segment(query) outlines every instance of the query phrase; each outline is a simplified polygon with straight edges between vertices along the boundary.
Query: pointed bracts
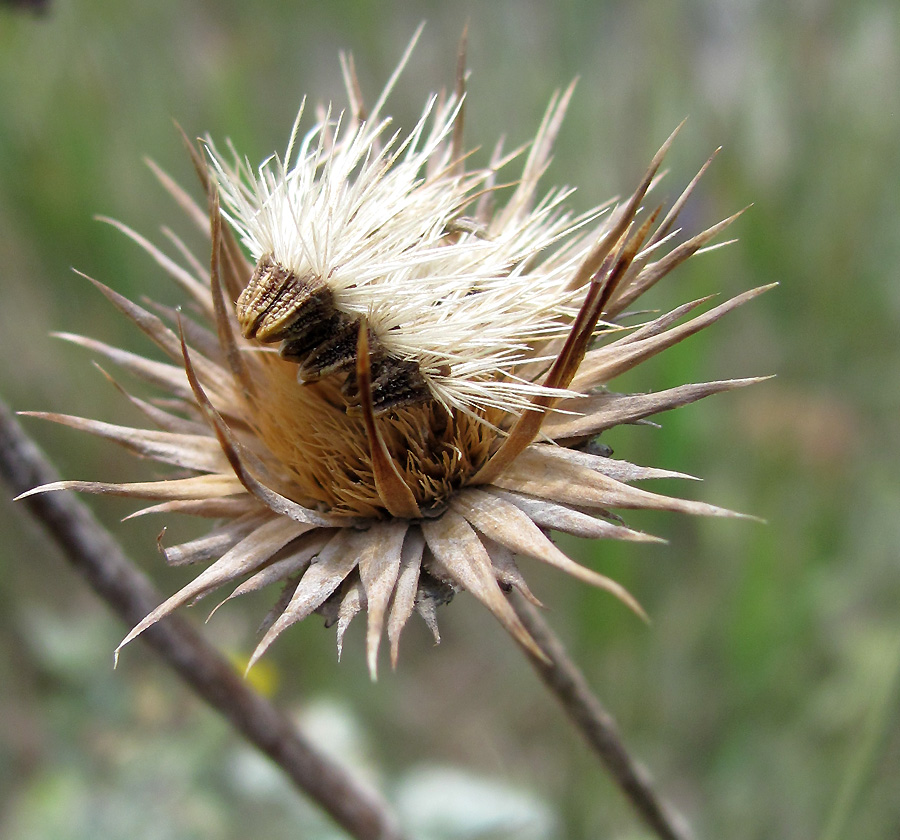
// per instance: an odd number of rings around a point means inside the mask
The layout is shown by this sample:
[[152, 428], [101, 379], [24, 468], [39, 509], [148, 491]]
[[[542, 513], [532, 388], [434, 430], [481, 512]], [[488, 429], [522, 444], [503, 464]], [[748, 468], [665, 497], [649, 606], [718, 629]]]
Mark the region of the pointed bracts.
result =
[[[688, 476], [608, 458], [596, 435], [759, 380], [743, 379], [681, 385], [653, 393], [618, 393], [614, 379], [715, 322], [766, 289], [755, 289], [723, 302], [695, 301], [641, 322], [625, 311], [668, 272], [712, 242], [735, 217], [680, 240], [676, 217], [709, 161], [668, 212], [642, 210], [675, 134], [664, 143], [634, 191], [618, 204], [604, 203], [579, 216], [566, 210], [567, 188], [538, 193], [573, 88], [553, 98], [530, 149], [505, 154], [500, 146], [484, 166], [473, 168], [462, 139], [466, 74], [462, 47], [454, 92], [430, 99], [419, 121], [408, 134], [392, 129], [383, 107], [403, 62], [372, 109], [366, 108], [351, 58], [341, 58], [351, 109], [342, 115], [330, 107], [304, 132], [302, 109], [283, 158], [274, 155], [256, 169], [233, 150], [223, 156], [210, 141], [190, 151], [209, 200], [205, 210], [155, 165], [150, 166], [181, 209], [210, 235], [211, 259], [200, 261], [166, 228], [175, 258], [119, 222], [111, 222], [144, 249], [189, 298], [185, 312], [130, 301], [101, 283], [90, 282], [158, 347], [163, 360], [150, 359], [78, 335], [61, 335], [161, 392], [157, 400], [126, 396], [147, 419], [148, 429], [53, 413], [33, 415], [95, 435], [171, 469], [171, 477], [131, 483], [60, 481], [29, 492], [70, 489], [142, 499], [149, 504], [133, 515], [182, 513], [214, 520], [208, 535], [178, 545], [160, 546], [168, 564], [200, 566], [196, 577], [130, 631], [122, 646], [174, 610], [227, 586], [225, 602], [266, 587], [280, 590], [250, 661], [254, 663], [286, 628], [316, 612], [337, 628], [339, 654], [347, 627], [364, 611], [367, 663], [374, 679], [385, 633], [395, 667], [402, 630], [417, 611], [438, 641], [437, 608], [465, 590], [488, 608], [521, 646], [542, 656], [505, 596], [513, 588], [538, 605], [518, 564], [545, 563], [606, 592], [643, 617], [641, 606], [617, 582], [568, 558], [554, 543], [551, 532], [643, 543], [656, 538], [628, 528], [616, 512], [643, 508], [706, 516], [737, 516], [711, 504], [653, 493], [635, 482]], [[518, 173], [505, 174], [522, 157]]]

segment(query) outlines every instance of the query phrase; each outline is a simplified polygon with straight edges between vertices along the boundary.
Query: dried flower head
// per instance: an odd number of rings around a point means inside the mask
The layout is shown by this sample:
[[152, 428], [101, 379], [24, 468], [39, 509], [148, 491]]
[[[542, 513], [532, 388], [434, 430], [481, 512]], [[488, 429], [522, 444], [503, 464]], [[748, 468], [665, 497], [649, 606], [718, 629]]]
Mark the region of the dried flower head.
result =
[[[435, 608], [463, 589], [482, 601], [521, 644], [540, 655], [503, 593], [512, 587], [534, 601], [513, 557], [536, 558], [612, 593], [640, 614], [635, 600], [616, 582], [569, 559], [547, 536], [552, 529], [588, 538], [654, 539], [624, 526], [612, 509], [649, 508], [704, 515], [735, 515], [707, 504], [659, 495], [631, 486], [637, 480], [678, 475], [611, 459], [593, 441], [604, 431], [756, 380], [734, 380], [682, 386], [656, 393], [622, 394], [606, 389], [613, 378], [701, 329], [761, 292], [756, 289], [685, 320], [703, 299], [638, 324], [625, 312], [641, 294], [721, 232], [734, 216], [677, 245], [676, 217], [705, 167], [661, 220], [657, 210], [641, 221], [641, 207], [672, 139], [667, 140], [631, 197], [575, 216], [564, 208], [570, 190], [537, 191], [572, 91], [554, 97], [531, 145], [506, 154], [499, 144], [487, 166], [473, 169], [462, 145], [465, 73], [462, 58], [454, 94], [431, 97], [417, 126], [404, 135], [381, 112], [409, 49], [372, 110], [364, 109], [351, 59], [342, 61], [351, 111], [319, 110], [315, 124], [301, 136], [302, 108], [284, 157], [273, 156], [256, 169], [232, 150], [223, 156], [209, 140], [194, 160], [209, 197], [208, 213], [157, 168], [162, 185], [211, 237], [212, 257], [208, 273], [174, 236], [183, 266], [122, 224], [115, 224], [146, 249], [191, 298], [193, 318], [157, 305], [152, 313], [98, 283], [94, 284], [168, 356], [171, 362], [153, 361], [84, 337], [66, 336], [167, 392], [153, 403], [129, 397], [157, 428], [151, 431], [58, 414], [39, 415], [98, 435], [182, 471], [170, 479], [130, 484], [64, 481], [30, 491], [73, 489], [149, 500], [142, 513], [176, 512], [218, 520], [207, 536], [162, 550], [170, 564], [209, 563], [205, 570], [130, 631], [123, 645], [176, 608], [237, 581], [229, 599], [277, 583], [284, 591], [266, 619], [251, 665], [290, 624], [318, 611], [337, 624], [338, 644], [355, 613], [367, 609], [367, 662], [374, 677], [385, 622], [395, 664], [401, 629], [417, 609], [438, 639]], [[497, 179], [521, 157], [525, 162], [513, 185], [500, 186]]]

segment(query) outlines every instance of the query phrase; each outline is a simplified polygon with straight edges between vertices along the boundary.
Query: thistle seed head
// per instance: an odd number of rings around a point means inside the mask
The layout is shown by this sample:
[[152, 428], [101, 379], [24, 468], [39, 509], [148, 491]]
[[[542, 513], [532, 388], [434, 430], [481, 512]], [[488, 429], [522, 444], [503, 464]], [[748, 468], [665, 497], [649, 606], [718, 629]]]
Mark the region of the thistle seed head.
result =
[[211, 235], [209, 274], [190, 256], [182, 266], [126, 226], [114, 223], [147, 250], [191, 299], [197, 320], [157, 306], [152, 313], [97, 282], [98, 289], [158, 345], [169, 362], [153, 361], [81, 336], [68, 337], [160, 389], [165, 397], [152, 403], [131, 397], [154, 428], [137, 429], [58, 414], [39, 415], [98, 435], [179, 470], [172, 478], [129, 485], [65, 480], [30, 492], [70, 489], [123, 495], [151, 502], [140, 513], [183, 513], [215, 520], [208, 536], [163, 549], [168, 563], [208, 563], [204, 571], [131, 630], [123, 645], [170, 612], [226, 585], [236, 586], [226, 600], [274, 584], [281, 586], [251, 665], [287, 627], [317, 611], [337, 626], [339, 652], [346, 626], [359, 611], [367, 610], [367, 654], [373, 677], [385, 624], [395, 665], [400, 631], [417, 610], [438, 638], [435, 608], [463, 589], [482, 601], [523, 646], [541, 655], [504, 595], [512, 587], [534, 602], [515, 557], [533, 557], [610, 592], [640, 613], [640, 607], [618, 583], [569, 559], [547, 536], [552, 529], [584, 537], [646, 541], [654, 538], [626, 527], [611, 510], [645, 508], [714, 516], [737, 515], [712, 505], [659, 495], [632, 485], [635, 481], [677, 475], [616, 460], [591, 443], [603, 432], [756, 380], [734, 380], [679, 386], [654, 394], [609, 391], [610, 380], [709, 325], [761, 292], [755, 289], [697, 315], [698, 300], [637, 324], [625, 314], [637, 298], [688, 257], [705, 248], [735, 217], [679, 242], [676, 219], [699, 174], [666, 215], [641, 209], [672, 139], [668, 138], [631, 196], [576, 215], [566, 209], [567, 189], [538, 189], [573, 88], [553, 98], [531, 145], [505, 154], [500, 145], [486, 166], [473, 168], [462, 146], [464, 72], [453, 94], [430, 98], [417, 125], [407, 134], [393, 129], [382, 108], [409, 51], [371, 112], [363, 107], [351, 62], [344, 62], [351, 112], [324, 109], [308, 130], [302, 108], [285, 153], [255, 168], [232, 149], [223, 156], [210, 140], [193, 156], [209, 199], [204, 211], [159, 169], [163, 185]]

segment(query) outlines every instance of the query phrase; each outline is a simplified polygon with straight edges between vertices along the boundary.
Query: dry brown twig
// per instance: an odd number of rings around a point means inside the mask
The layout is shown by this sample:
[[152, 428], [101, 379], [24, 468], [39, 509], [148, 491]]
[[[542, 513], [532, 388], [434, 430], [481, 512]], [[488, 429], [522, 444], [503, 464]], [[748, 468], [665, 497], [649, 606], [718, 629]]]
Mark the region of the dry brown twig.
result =
[[[362, 786], [347, 770], [317, 750], [285, 715], [259, 694], [235, 671], [234, 667], [183, 618], [170, 617], [141, 636], [193, 691], [229, 721], [236, 730], [282, 769], [296, 787], [311, 798], [353, 837], [362, 840], [403, 840], [400, 830], [390, 808], [377, 793]], [[21, 502], [52, 537], [65, 556], [127, 626], [131, 627], [164, 600], [144, 575], [133, 566], [115, 540], [72, 492], [31, 496]], [[58, 480], [58, 476], [6, 407], [0, 401], [0, 472], [12, 491], [19, 494], [39, 484]]]
[[511, 591], [510, 599], [521, 621], [546, 658], [535, 657], [528, 648], [523, 648], [528, 659], [550, 691], [554, 694], [565, 712], [640, 816], [661, 840], [691, 840], [693, 834], [683, 817], [673, 811], [659, 796], [647, 771], [635, 761], [624, 745], [614, 719], [592, 692], [583, 674], [570, 658], [561, 642], [534, 606], [517, 592]]

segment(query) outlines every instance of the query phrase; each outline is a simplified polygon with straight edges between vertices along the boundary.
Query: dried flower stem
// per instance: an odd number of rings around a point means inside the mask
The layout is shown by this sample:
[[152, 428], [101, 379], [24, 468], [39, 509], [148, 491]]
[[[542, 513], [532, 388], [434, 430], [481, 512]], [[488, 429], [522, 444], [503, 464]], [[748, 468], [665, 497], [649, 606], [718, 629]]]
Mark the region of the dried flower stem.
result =
[[[153, 627], [142, 636], [193, 690], [224, 716], [247, 739], [280, 766], [284, 773], [353, 837], [362, 840], [399, 840], [402, 836], [386, 804], [374, 792], [361, 786], [346, 770], [314, 748], [289, 719], [256, 692], [235, 672], [234, 668], [183, 619], [173, 617]], [[163, 600], [144, 575], [134, 568], [117, 543], [97, 521], [87, 507], [68, 492], [32, 496], [22, 502], [54, 539], [70, 562], [130, 628]], [[14, 492], [19, 494], [37, 485], [58, 480], [56, 473], [0, 400], [0, 473]]]
[[509, 600], [531, 637], [546, 657], [542, 659], [523, 646], [528, 659], [549, 689], [554, 693], [568, 715], [640, 816], [661, 840], [691, 840], [693, 834], [682, 817], [665, 804], [654, 789], [649, 775], [627, 751], [613, 718], [592, 692], [583, 674], [568, 655], [559, 639], [543, 619], [537, 608], [513, 589], [509, 594]]

